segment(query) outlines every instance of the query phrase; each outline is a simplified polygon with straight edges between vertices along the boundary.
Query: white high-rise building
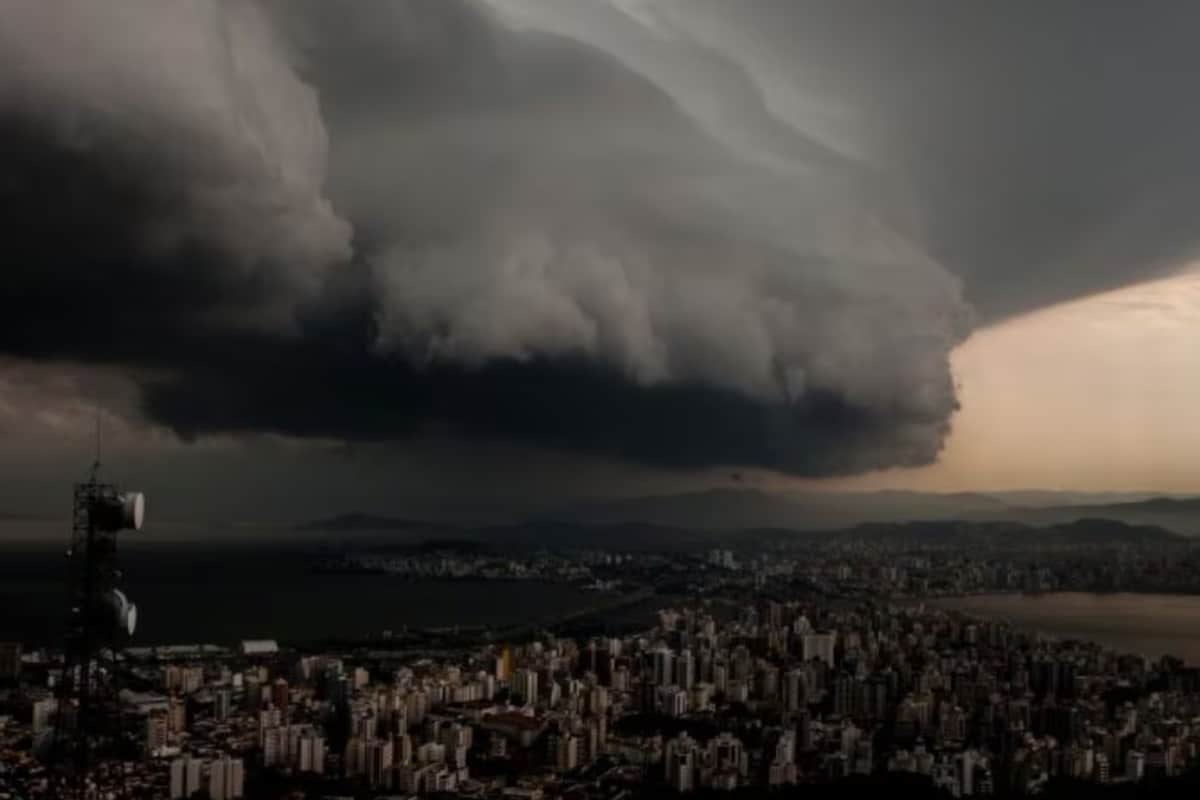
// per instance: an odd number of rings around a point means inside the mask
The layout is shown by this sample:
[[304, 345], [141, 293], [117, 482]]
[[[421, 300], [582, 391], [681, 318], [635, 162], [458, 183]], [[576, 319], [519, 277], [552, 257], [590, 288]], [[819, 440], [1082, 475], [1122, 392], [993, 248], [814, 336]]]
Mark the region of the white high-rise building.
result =
[[272, 767], [286, 763], [288, 752], [288, 728], [284, 726], [276, 726], [263, 729], [260, 733], [262, 744], [262, 762], [265, 767]]
[[572, 734], [563, 734], [557, 738], [556, 746], [556, 765], [558, 770], [563, 772], [570, 771], [579, 765], [579, 738]]
[[205, 761], [189, 756], [185, 756], [173, 760], [170, 767], [170, 795], [173, 800], [190, 797], [202, 788], [202, 771]]
[[513, 693], [520, 695], [526, 704], [531, 705], [536, 704], [538, 697], [538, 676], [536, 671], [527, 669], [518, 669], [513, 673], [512, 688]]
[[48, 697], [34, 702], [32, 708], [32, 730], [35, 735], [40, 733], [50, 727], [53, 723], [55, 712], [57, 711], [58, 703], [57, 699], [52, 697]]
[[244, 769], [242, 759], [225, 758], [215, 759], [211, 764], [209, 776], [209, 794], [210, 800], [233, 800], [244, 796]]
[[146, 717], [145, 736], [145, 752], [152, 757], [159, 755], [168, 743], [168, 713], [164, 710], [154, 710]]
[[324, 774], [325, 749], [325, 739], [314, 731], [301, 736], [297, 750], [296, 768], [301, 772], [309, 772], [317, 774]]
[[688, 710], [688, 693], [679, 686], [657, 686], [657, 704], [659, 712], [672, 717], [680, 717], [686, 714]]
[[407, 766], [411, 764], [413, 759], [413, 742], [411, 736], [405, 733], [395, 737], [394, 742], [394, 762], [403, 766]]

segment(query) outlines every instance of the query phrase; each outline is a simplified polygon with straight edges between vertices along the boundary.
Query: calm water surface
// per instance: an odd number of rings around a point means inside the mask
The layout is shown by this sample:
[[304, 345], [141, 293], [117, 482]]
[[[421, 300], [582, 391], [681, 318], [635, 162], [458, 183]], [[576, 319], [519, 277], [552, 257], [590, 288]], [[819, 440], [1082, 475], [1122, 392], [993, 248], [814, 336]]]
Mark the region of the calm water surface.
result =
[[1168, 654], [1180, 657], [1192, 665], [1200, 665], [1200, 596], [1132, 593], [1096, 594], [1076, 592], [1060, 592], [1038, 595], [1004, 594], [982, 595], [934, 601], [931, 605], [963, 611], [985, 617], [1006, 619], [1019, 628], [1058, 637], [1088, 639], [1123, 652], [1140, 653], [1152, 657]]
[[[299, 642], [337, 636], [368, 636], [387, 629], [514, 624], [548, 619], [592, 607], [604, 597], [561, 584], [527, 581], [414, 582], [383, 575], [332, 575], [311, 573], [312, 553], [282, 545], [173, 544], [133, 542], [123, 548], [121, 560], [128, 595], [139, 607], [138, 644], [200, 642], [226, 644], [247, 638], [271, 638]], [[0, 640], [17, 639], [30, 643], [50, 643], [59, 639], [67, 599], [65, 585], [66, 564], [61, 546], [0, 544]]]

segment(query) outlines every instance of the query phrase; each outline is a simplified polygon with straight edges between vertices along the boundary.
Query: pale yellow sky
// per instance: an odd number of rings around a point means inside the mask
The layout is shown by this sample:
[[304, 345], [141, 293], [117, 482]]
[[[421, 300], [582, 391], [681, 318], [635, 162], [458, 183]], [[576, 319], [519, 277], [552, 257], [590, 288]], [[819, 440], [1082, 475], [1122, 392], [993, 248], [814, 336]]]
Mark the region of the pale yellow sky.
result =
[[821, 484], [845, 488], [907, 488], [942, 491], [1032, 488], [1075, 490], [1142, 490], [1192, 492], [1200, 490], [1200, 265], [1168, 278], [1058, 305], [978, 331], [952, 355], [962, 408], [953, 421], [954, 429], [938, 464], [914, 470], [892, 470]]

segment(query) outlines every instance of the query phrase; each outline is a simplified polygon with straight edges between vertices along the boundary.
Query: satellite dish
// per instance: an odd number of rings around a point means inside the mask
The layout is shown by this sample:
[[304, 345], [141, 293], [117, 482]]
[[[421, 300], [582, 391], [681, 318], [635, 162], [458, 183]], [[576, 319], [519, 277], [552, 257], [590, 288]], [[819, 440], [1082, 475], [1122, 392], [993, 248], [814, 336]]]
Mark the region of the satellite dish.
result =
[[145, 505], [144, 494], [140, 492], [130, 492], [119, 495], [122, 505], [122, 515], [125, 528], [137, 531], [143, 527]]
[[127, 492], [100, 498], [92, 508], [92, 521], [100, 529], [111, 532], [122, 530], [140, 530], [143, 526], [145, 505], [144, 495], [140, 492]]
[[120, 630], [124, 631], [127, 635], [132, 636], [136, 629], [138, 614], [136, 605], [130, 602], [124, 593], [118, 589], [113, 589], [110, 596], [110, 603], [114, 616], [115, 626]]

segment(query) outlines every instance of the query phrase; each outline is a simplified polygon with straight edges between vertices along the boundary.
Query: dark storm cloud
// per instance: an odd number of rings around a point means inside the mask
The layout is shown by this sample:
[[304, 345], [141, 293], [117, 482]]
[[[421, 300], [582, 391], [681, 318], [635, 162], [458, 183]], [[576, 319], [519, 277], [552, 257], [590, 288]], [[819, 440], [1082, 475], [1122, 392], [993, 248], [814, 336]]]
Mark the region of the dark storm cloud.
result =
[[220, 363], [196, 365], [183, 376], [147, 382], [144, 389], [148, 411], [156, 418], [167, 420], [184, 436], [216, 431], [263, 432], [370, 442], [441, 430], [513, 440], [555, 448], [620, 457], [669, 468], [715, 463], [757, 464], [807, 476], [854, 473], [876, 467], [882, 452], [890, 465], [924, 464], [936, 455], [947, 422], [941, 415], [918, 421], [910, 413], [890, 417], [887, 410], [851, 406], [844, 398], [825, 392], [810, 392], [789, 407], [756, 401], [742, 393], [696, 382], [674, 382], [645, 387], [633, 383], [611, 367], [581, 358], [498, 360], [473, 369], [444, 363], [418, 369], [401, 360], [383, 362], [361, 350], [336, 347], [326, 340], [308, 339], [286, 344], [249, 341], [234, 343]]
[[[1173, 20], [1145, 17], [1146, 30], [1102, 8], [1081, 34], [1058, 11], [930, 6], [895, 15], [880, 5], [706, 4], [422, 0], [388, 3], [295, 2], [169, 6], [148, 2], [46, 4], [8, 0], [0, 42], [0, 209], [6, 234], [0, 352], [27, 358], [80, 360], [125, 366], [142, 387], [147, 415], [183, 434], [267, 432], [358, 441], [393, 440], [431, 429], [618, 456], [660, 465], [749, 464], [813, 476], [925, 463], [936, 457], [956, 403], [947, 354], [971, 329], [959, 282], [988, 314], [1003, 314], [1146, 275], [1190, 251], [1191, 116], [1180, 101], [1193, 56], [1175, 47]], [[1154, 39], [1167, 50], [1146, 54], [1153, 91], [1133, 79], [1133, 56]]]
[[874, 223], [864, 176], [828, 148], [790, 136], [790, 154], [804, 156], [803, 173], [779, 172], [700, 124], [666, 91], [603, 51], [559, 35], [507, 29], [478, 5], [414, 2], [370, 7], [350, 17], [324, 3], [275, 6], [301, 75], [318, 89], [330, 135], [330, 192], [336, 206], [354, 221], [375, 304], [373, 347], [395, 381], [414, 369], [421, 387], [397, 393], [431, 397], [428, 408], [405, 415], [481, 432], [671, 464], [747, 462], [812, 474], [927, 461], [936, 453], [955, 402], [945, 355], [967, 330], [955, 280], [892, 232]]
[[[963, 277], [969, 301], [992, 318], [1158, 275], [1195, 255], [1200, 238], [1194, 199], [1200, 180], [1200, 113], [1189, 99], [1200, 73], [1200, 55], [1191, 36], [1200, 20], [1200, 9], [1188, 3], [1039, 2], [959, 3], [924, 0], [901, 4], [856, 0], [836, 3], [776, 0], [734, 4], [713, 0], [630, 1], [623, 26], [648, 31], [698, 60], [703, 52], [742, 68], [792, 130], [846, 146], [904, 184], [912, 233], [940, 263]], [[495, 0], [499, 6], [530, 10], [527, 19], [585, 38], [604, 37], [608, 26], [582, 26], [573, 1]], [[688, 73], [671, 72], [651, 55], [667, 49], [643, 47], [635, 56], [667, 80], [689, 80]]]
[[285, 334], [292, 326], [292, 308], [323, 286], [327, 269], [349, 258], [349, 226], [335, 215], [321, 192], [325, 142], [314, 95], [278, 58], [266, 19], [251, 6], [210, 7], [131, 2], [115, 4], [9, 2], [0, 31], [0, 150], [4, 159], [0, 196], [4, 233], [3, 261], [4, 303], [0, 348], [19, 355], [140, 363], [177, 339], [248, 328]]

